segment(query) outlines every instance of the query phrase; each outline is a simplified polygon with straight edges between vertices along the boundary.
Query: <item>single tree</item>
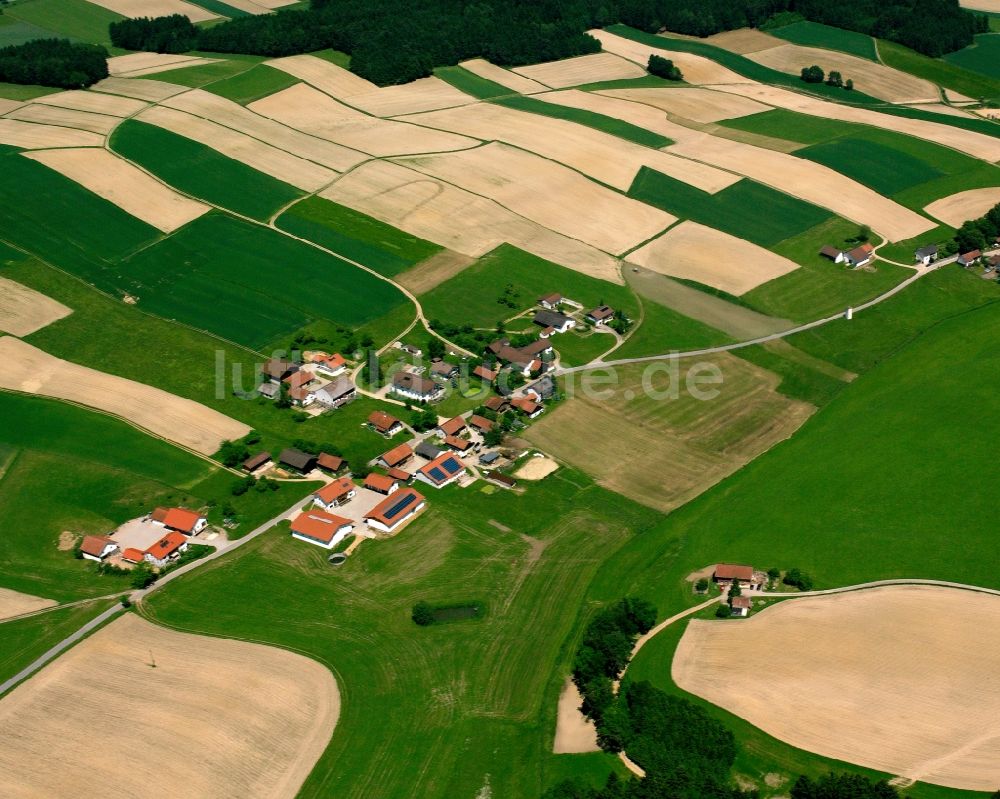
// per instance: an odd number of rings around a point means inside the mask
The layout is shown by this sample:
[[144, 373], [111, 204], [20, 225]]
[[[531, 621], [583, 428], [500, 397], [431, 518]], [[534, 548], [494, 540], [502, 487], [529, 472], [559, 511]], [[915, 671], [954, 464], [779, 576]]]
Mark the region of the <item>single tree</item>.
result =
[[817, 65], [812, 66], [802, 68], [801, 73], [801, 78], [804, 82], [811, 83], [823, 83], [825, 73], [822, 68]]
[[832, 87], [841, 88], [843, 85], [843, 79], [841, 73], [832, 69], [827, 78], [826, 83]]
[[434, 623], [434, 619], [433, 608], [428, 602], [421, 601], [413, 605], [411, 617], [414, 623], [420, 626], [428, 626]]

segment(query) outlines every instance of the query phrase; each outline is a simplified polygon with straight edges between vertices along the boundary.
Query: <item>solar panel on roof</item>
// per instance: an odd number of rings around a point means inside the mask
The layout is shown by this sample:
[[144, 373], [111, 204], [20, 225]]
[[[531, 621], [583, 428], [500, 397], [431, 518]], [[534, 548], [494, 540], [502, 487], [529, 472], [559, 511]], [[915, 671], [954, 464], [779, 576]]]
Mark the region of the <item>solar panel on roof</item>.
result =
[[385, 518], [390, 519], [396, 516], [416, 500], [417, 496], [412, 493], [408, 493], [384, 513]]
[[446, 479], [446, 476], [442, 470], [438, 467], [435, 467], [429, 470], [429, 475], [436, 481], [442, 481]]
[[461, 470], [462, 468], [454, 458], [448, 458], [441, 464], [449, 473], [454, 474]]

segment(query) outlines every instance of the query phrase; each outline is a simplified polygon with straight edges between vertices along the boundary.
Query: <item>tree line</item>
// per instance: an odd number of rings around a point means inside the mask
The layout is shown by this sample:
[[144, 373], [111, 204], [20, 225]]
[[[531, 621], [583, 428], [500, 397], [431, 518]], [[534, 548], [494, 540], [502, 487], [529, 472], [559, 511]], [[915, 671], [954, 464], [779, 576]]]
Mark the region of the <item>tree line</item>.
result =
[[954, 239], [955, 247], [954, 251], [965, 253], [976, 250], [984, 251], [993, 247], [995, 242], [1000, 235], [1000, 202], [981, 217], [965, 222], [957, 231]]
[[71, 42], [65, 39], [38, 39], [19, 45], [0, 48], [0, 82], [30, 85], [40, 85], [71, 89], [87, 87], [108, 76], [107, 51], [103, 46]]
[[971, 44], [974, 33], [982, 31], [986, 17], [959, 8], [957, 0], [842, 0], [834, 5], [814, 0], [536, 0], [417, 0], [401, 9], [397, 0], [356, 0], [352, 3], [312, 0], [311, 9], [239, 18], [207, 28], [197, 28], [183, 17], [125, 20], [111, 25], [111, 41], [116, 47], [174, 53], [196, 49], [224, 53], [245, 53], [276, 57], [331, 48], [351, 54], [351, 71], [380, 85], [404, 83], [430, 75], [434, 67], [452, 65], [469, 58], [482, 57], [503, 66], [518, 66], [597, 52], [601, 45], [585, 31], [619, 22], [650, 32], [667, 30], [698, 36], [764, 23], [775, 13], [794, 11], [808, 19], [888, 38], [934, 57]]

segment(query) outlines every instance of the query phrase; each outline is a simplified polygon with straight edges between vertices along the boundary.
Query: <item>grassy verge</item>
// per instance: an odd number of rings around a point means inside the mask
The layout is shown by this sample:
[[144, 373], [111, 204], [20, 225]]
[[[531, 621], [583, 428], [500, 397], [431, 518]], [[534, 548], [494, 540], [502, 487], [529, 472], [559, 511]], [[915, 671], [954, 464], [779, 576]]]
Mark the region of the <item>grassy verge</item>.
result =
[[434, 68], [434, 75], [463, 92], [477, 98], [486, 100], [498, 97], [502, 97], [517, 93], [509, 88], [475, 74], [459, 66], [448, 66]]
[[655, 355], [675, 351], [697, 349], [730, 343], [734, 340], [725, 333], [650, 300], [643, 300], [644, 315], [642, 321], [622, 346], [609, 356], [611, 360]]

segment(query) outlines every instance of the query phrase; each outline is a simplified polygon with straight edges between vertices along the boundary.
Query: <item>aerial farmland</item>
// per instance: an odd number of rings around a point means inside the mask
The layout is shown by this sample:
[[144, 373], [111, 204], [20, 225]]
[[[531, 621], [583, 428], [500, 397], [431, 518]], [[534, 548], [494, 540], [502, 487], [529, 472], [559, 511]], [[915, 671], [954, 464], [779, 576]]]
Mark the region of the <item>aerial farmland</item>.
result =
[[990, 0], [850, 0], [832, 8], [801, 0], [567, 0], [554, 4], [417, 2], [402, 13], [386, 0], [10, 0], [0, 7], [0, 779], [0, 795], [15, 797], [638, 799], [978, 799], [1000, 796], [994, 619], [1000, 612], [994, 494], [1000, 246], [1000, 11]]

